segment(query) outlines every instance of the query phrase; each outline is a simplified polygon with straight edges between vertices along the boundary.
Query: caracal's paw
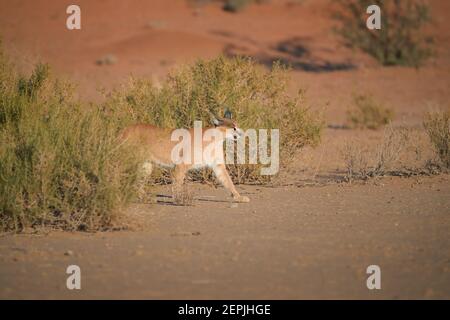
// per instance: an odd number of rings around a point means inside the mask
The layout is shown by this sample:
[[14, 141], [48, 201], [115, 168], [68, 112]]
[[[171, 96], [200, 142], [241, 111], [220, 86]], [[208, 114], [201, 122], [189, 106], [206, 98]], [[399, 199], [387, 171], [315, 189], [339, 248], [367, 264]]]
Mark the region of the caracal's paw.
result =
[[242, 203], [246, 203], [250, 202], [250, 199], [248, 197], [244, 196], [238, 196], [240, 197], [235, 197], [234, 200], [236, 202]]

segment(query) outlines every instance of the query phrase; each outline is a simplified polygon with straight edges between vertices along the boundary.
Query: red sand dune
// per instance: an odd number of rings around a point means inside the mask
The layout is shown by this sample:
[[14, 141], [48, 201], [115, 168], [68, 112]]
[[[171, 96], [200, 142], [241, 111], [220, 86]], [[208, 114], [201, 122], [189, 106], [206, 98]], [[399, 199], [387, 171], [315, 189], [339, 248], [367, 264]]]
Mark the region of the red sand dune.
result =
[[[197, 7], [183, 0], [166, 1], [162, 0], [146, 1], [76, 1], [82, 11], [82, 31], [68, 31], [65, 26], [67, 15], [65, 11], [71, 1], [38, 0], [34, 1], [4, 1], [0, 3], [0, 33], [7, 51], [28, 71], [36, 60], [47, 61], [58, 73], [67, 75], [80, 83], [80, 95], [89, 98], [97, 98], [97, 87], [109, 88], [121, 82], [131, 74], [153, 78], [162, 76], [177, 64], [199, 58], [208, 58], [221, 53], [252, 55], [267, 63], [275, 59], [284, 59], [296, 66], [293, 73], [294, 78], [293, 89], [300, 87], [308, 89], [308, 95], [314, 106], [321, 107], [328, 104], [327, 115], [330, 122], [342, 122], [353, 91], [369, 91], [385, 100], [401, 117], [420, 122], [425, 103], [446, 104], [449, 99], [450, 75], [450, 32], [447, 23], [450, 12], [450, 1], [431, 0], [435, 22], [432, 28], [437, 41], [438, 56], [420, 71], [406, 68], [381, 68], [369, 56], [344, 48], [331, 30], [333, 22], [330, 18], [330, 2], [326, 0], [286, 1], [272, 1], [266, 4], [250, 6], [237, 15], [223, 11], [218, 3]], [[94, 62], [108, 54], [116, 56], [117, 64], [100, 67]], [[356, 66], [355, 70], [345, 70], [346, 65]]]

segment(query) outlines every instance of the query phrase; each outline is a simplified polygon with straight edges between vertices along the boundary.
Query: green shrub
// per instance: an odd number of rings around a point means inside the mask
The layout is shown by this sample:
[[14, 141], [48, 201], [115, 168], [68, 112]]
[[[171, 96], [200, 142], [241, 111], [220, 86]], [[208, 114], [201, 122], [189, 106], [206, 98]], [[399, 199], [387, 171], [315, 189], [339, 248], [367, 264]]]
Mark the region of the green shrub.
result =
[[450, 168], [450, 110], [440, 112], [431, 112], [426, 115], [424, 122], [424, 126], [431, 141], [436, 153], [441, 161], [444, 167]]
[[[321, 118], [309, 111], [302, 92], [292, 96], [287, 93], [289, 77], [287, 68], [275, 63], [270, 73], [257, 65], [252, 59], [237, 57], [231, 59], [220, 57], [209, 61], [200, 60], [192, 65], [185, 66], [171, 73], [160, 89], [155, 88], [150, 81], [132, 79], [129, 84], [113, 92], [103, 107], [118, 115], [128, 123], [144, 122], [163, 127], [175, 128], [192, 127], [195, 120], [202, 120], [204, 125], [210, 125], [210, 113], [222, 116], [226, 107], [230, 110], [242, 129], [251, 128], [280, 129], [280, 163], [285, 165], [291, 160], [295, 152], [305, 145], [314, 145], [318, 143], [323, 124]], [[250, 183], [267, 181], [271, 177], [259, 175], [259, 165], [228, 166], [236, 183]], [[212, 176], [204, 172], [196, 176], [199, 179], [208, 179]]]
[[371, 96], [367, 95], [355, 95], [353, 99], [354, 101], [354, 108], [350, 109], [347, 113], [347, 120], [352, 128], [360, 128], [377, 129], [384, 125], [385, 125], [392, 121], [393, 117], [393, 111], [389, 109], [385, 108], [379, 103]]
[[48, 226], [71, 230], [93, 230], [103, 228], [112, 224], [117, 213], [132, 198], [139, 160], [124, 146], [118, 145], [116, 140], [119, 124], [94, 107], [83, 106], [72, 97], [73, 89], [70, 85], [51, 78], [48, 66], [39, 64], [29, 78], [20, 77], [2, 54], [0, 60], [0, 231], [11, 230], [19, 231], [28, 227]]
[[[430, 46], [433, 39], [424, 35], [422, 31], [423, 26], [430, 22], [430, 17], [429, 6], [422, 0], [348, 0], [339, 0], [341, 9], [335, 16], [341, 23], [337, 31], [343, 38], [347, 45], [361, 49], [375, 58], [382, 64], [387, 66], [394, 65], [412, 66], [417, 67], [421, 65], [432, 53]], [[366, 26], [366, 10], [368, 6], [374, 4], [378, 5], [381, 9], [381, 30], [369, 30]]]

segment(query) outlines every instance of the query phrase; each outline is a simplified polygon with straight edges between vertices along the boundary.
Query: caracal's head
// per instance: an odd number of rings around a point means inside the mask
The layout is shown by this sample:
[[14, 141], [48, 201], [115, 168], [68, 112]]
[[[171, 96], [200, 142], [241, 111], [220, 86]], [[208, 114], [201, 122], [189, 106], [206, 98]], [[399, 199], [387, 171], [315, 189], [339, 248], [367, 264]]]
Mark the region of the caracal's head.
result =
[[225, 138], [226, 139], [233, 140], [237, 140], [243, 135], [243, 131], [239, 128], [236, 121], [232, 119], [232, 114], [228, 109], [225, 113], [223, 118], [217, 118], [213, 116], [212, 121], [216, 129], [221, 130]]

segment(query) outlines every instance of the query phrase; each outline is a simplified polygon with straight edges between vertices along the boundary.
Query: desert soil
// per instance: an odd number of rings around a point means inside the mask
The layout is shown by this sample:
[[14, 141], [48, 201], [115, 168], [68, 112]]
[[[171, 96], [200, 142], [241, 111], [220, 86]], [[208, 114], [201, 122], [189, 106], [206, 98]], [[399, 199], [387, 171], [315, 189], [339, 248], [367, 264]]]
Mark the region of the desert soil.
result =
[[[171, 206], [170, 187], [156, 187], [159, 203], [134, 205], [127, 211], [143, 226], [137, 230], [98, 233], [0, 234], [0, 298], [171, 298], [266, 298], [270, 299], [325, 298], [450, 298], [450, 179], [449, 175], [381, 178], [364, 183], [342, 183], [344, 165], [341, 152], [346, 141], [356, 137], [360, 144], [371, 147], [382, 141], [383, 131], [341, 130], [354, 93], [370, 93], [396, 113], [394, 125], [420, 131], [423, 115], [431, 108], [448, 107], [450, 98], [450, 30], [447, 25], [450, 15], [450, 1], [430, 0], [435, 22], [431, 28], [436, 40], [436, 56], [420, 69], [394, 67], [384, 69], [367, 56], [344, 47], [331, 31], [330, 6], [328, 0], [272, 1], [267, 4], [251, 6], [239, 14], [226, 13], [216, 4], [198, 7], [183, 1], [76, 1], [82, 9], [82, 31], [69, 31], [65, 28], [66, 10], [71, 1], [0, 1], [0, 35], [6, 51], [25, 73], [39, 60], [49, 63], [57, 75], [75, 80], [81, 99], [98, 101], [102, 99], [97, 88], [111, 89], [132, 75], [161, 81], [170, 70], [195, 59], [243, 53], [254, 57], [266, 64], [275, 59], [284, 59], [293, 65], [291, 92], [304, 88], [313, 112], [323, 112], [329, 127], [325, 130], [322, 144], [317, 149], [304, 149], [291, 169], [281, 172], [282, 183], [274, 187], [238, 186], [252, 201], [247, 204], [232, 205], [222, 188], [215, 189], [207, 185], [189, 184], [196, 197], [193, 206]], [[410, 155], [403, 160], [407, 167], [422, 166], [430, 155], [430, 147], [420, 132], [408, 148]], [[66, 267], [71, 264], [79, 265], [82, 273], [82, 291], [66, 290]], [[379, 264], [382, 274], [382, 290], [367, 290], [366, 267]], [[98, 65], [95, 61], [109, 55], [115, 58], [112, 65]]]
[[[244, 186], [240, 189], [253, 200], [250, 204], [234, 205], [227, 200], [222, 189], [215, 189], [205, 186], [194, 186], [196, 197], [195, 206], [184, 207], [170, 205], [170, 199], [160, 196], [158, 204], [136, 206], [135, 210], [147, 216], [151, 223], [143, 232], [72, 233], [53, 233], [49, 235], [9, 235], [0, 239], [1, 285], [0, 298], [53, 298], [198, 299], [279, 299], [340, 298], [367, 299], [450, 298], [450, 253], [448, 249], [450, 238], [450, 176], [429, 178], [401, 179], [383, 179], [382, 184], [332, 185], [321, 187], [295, 187], [269, 188]], [[66, 288], [66, 267], [73, 264], [81, 268], [82, 289], [71, 291]], [[366, 286], [366, 267], [377, 264], [381, 269], [381, 290], [368, 290]], [[162, 189], [162, 195], [168, 195], [168, 190]]]

